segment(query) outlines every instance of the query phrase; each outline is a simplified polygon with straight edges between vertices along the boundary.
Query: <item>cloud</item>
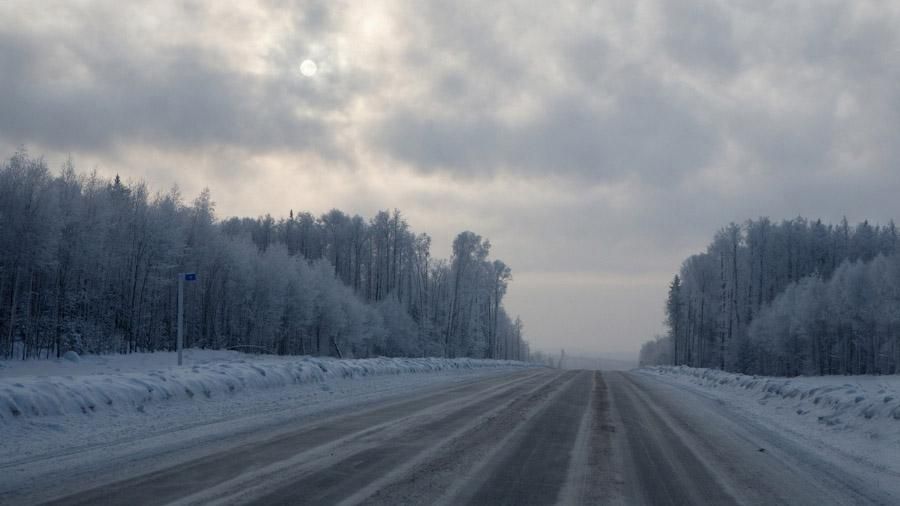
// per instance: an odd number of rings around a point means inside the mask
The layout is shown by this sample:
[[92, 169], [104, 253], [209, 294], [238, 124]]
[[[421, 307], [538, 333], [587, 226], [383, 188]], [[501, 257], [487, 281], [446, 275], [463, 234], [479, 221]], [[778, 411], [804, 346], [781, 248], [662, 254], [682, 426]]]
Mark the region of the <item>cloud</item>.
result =
[[[366, 140], [397, 160], [424, 172], [443, 172], [465, 177], [492, 177], [501, 172], [529, 177], [566, 177], [588, 184], [603, 184], [633, 177], [655, 186], [695, 178], [733, 162], [734, 151], [758, 173], [788, 170], [799, 174], [826, 171], [865, 150], [859, 165], [897, 161], [883, 134], [897, 118], [898, 89], [890, 86], [900, 67], [896, 30], [897, 9], [873, 9], [873, 3], [829, 3], [816, 7], [800, 2], [738, 4], [700, 0], [691, 2], [635, 2], [631, 8], [607, 1], [600, 12], [576, 1], [555, 8], [527, 8], [517, 1], [494, 4], [486, 10], [449, 8], [410, 10], [410, 25], [419, 27], [422, 58], [398, 63], [397, 72], [421, 83], [400, 101], [386, 100]], [[871, 132], [873, 120], [882, 132]], [[539, 28], [528, 23], [539, 17]]]
[[696, 0], [691, 2], [661, 2], [662, 12], [663, 37], [662, 44], [672, 58], [692, 71], [708, 70], [716, 74], [727, 74], [732, 75], [741, 68], [741, 53], [735, 45], [732, 29], [732, 21], [725, 9], [715, 0]]
[[[179, 150], [195, 150], [210, 146], [235, 146], [255, 152], [285, 149], [312, 151], [338, 157], [334, 131], [342, 121], [334, 117], [363, 85], [358, 74], [325, 74], [317, 81], [300, 79], [296, 67], [300, 60], [287, 58], [278, 44], [296, 44], [295, 40], [278, 41], [261, 56], [274, 68], [252, 69], [252, 62], [235, 59], [228, 44], [215, 44], [218, 35], [195, 39], [183, 32], [169, 33], [162, 27], [174, 16], [184, 16], [204, 29], [203, 23], [215, 23], [222, 14], [202, 9], [166, 13], [140, 12], [144, 15], [160, 14], [160, 26], [149, 27], [130, 22], [128, 7], [110, 8], [97, 13], [88, 8], [71, 12], [70, 27], [29, 26], [28, 19], [20, 19], [22, 26], [8, 22], [0, 26], [0, 63], [4, 67], [0, 83], [6, 94], [0, 102], [0, 136], [24, 143], [36, 143], [62, 150], [83, 149], [102, 151], [129, 144], [164, 146]], [[327, 15], [318, 7], [318, 14], [303, 16], [294, 21], [304, 29], [327, 20]]]
[[688, 102], [669, 96], [670, 91], [649, 80], [639, 78], [621, 86], [626, 89], [609, 104], [595, 104], [591, 97], [569, 95], [549, 98], [542, 102], [538, 111], [524, 120], [506, 121], [489, 111], [476, 111], [426, 116], [413, 110], [401, 110], [388, 115], [373, 131], [375, 142], [399, 160], [425, 171], [451, 171], [465, 177], [490, 175], [503, 171], [539, 178], [554, 174], [592, 183], [614, 182], [633, 175], [651, 182], [670, 182], [705, 167], [721, 142], [713, 129], [694, 113]]
[[[538, 3], [529, 0], [463, 1], [372, 0], [365, 2], [313, 0], [265, 0], [226, 5], [208, 0], [133, 5], [107, 0], [0, 4], [0, 148], [11, 150], [21, 143], [57, 162], [73, 152], [80, 167], [145, 179], [158, 189], [178, 181], [189, 195], [208, 185], [223, 214], [285, 213], [288, 208], [325, 212], [333, 206], [368, 215], [380, 208], [403, 208], [415, 229], [435, 235], [435, 255], [446, 255], [454, 233], [470, 228], [491, 239], [494, 253], [511, 265], [522, 281], [511, 288], [510, 310], [533, 322], [531, 340], [555, 348], [560, 334], [582, 349], [613, 342], [602, 329], [615, 333], [615, 348], [635, 347], [659, 325], [666, 280], [686, 255], [703, 249], [717, 227], [763, 215], [886, 220], [900, 217], [900, 146], [896, 133], [900, 118], [900, 4], [874, 0], [844, 1], [605, 0]], [[314, 79], [301, 78], [297, 66], [310, 57], [321, 69]], [[608, 279], [642, 279], [642, 283], [611, 286]]]

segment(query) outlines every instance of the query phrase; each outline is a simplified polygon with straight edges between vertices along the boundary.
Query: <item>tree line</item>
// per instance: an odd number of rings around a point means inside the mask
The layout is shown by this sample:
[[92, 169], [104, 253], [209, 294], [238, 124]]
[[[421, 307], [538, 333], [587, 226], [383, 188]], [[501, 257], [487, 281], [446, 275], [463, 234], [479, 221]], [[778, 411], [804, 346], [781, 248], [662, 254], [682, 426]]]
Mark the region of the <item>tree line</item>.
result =
[[199, 281], [185, 285], [185, 333], [187, 346], [214, 348], [252, 347], [279, 353], [365, 357], [374, 355], [468, 357], [527, 359], [530, 353], [520, 318], [510, 318], [502, 304], [512, 273], [506, 263], [489, 258], [490, 242], [467, 230], [455, 237], [450, 260], [432, 258], [430, 236], [412, 232], [400, 211], [382, 211], [370, 220], [333, 210], [321, 216], [290, 211], [286, 218], [217, 218], [209, 189], [187, 204], [177, 188], [152, 194], [144, 183], [125, 184], [118, 176], [111, 180], [94, 173], [79, 175], [70, 159], [54, 176], [44, 161], [20, 150], [0, 167], [0, 357], [32, 358], [59, 355], [68, 350], [91, 353], [124, 353], [175, 348], [178, 273], [195, 272]]
[[896, 226], [893, 221], [883, 226], [864, 221], [852, 227], [845, 218], [836, 225], [799, 218], [773, 223], [766, 217], [739, 225], [733, 223], [718, 232], [706, 252], [688, 258], [670, 284], [665, 307], [667, 334], [644, 344], [639, 358], [643, 364], [681, 364], [755, 374], [777, 375], [848, 374], [895, 374], [900, 368], [900, 258]]

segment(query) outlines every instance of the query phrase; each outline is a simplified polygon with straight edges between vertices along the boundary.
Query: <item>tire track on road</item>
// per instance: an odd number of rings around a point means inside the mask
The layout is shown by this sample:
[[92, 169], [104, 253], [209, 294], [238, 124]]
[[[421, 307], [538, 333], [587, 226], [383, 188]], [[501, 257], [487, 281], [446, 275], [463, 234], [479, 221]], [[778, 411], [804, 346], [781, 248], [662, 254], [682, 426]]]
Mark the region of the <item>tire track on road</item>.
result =
[[425, 417], [388, 438], [377, 436], [365, 444], [364, 448], [336, 461], [324, 462], [316, 468], [273, 491], [255, 499], [252, 503], [263, 505], [290, 504], [334, 504], [351, 496], [411, 461], [415, 460], [417, 456], [453, 437], [460, 431], [464, 431], [476, 421], [505, 411], [519, 399], [536, 391], [552, 391], [571, 380], [574, 375], [570, 373], [551, 375], [550, 381], [524, 381], [507, 390], [471, 401], [455, 410], [432, 417]]
[[477, 398], [485, 393], [514, 387], [524, 380], [539, 379], [545, 374], [541, 371], [529, 371], [464, 384], [435, 393], [431, 391], [404, 400], [388, 402], [357, 413], [340, 415], [305, 422], [301, 427], [286, 431], [257, 442], [247, 443], [225, 451], [219, 452], [163, 469], [116, 482], [106, 484], [81, 492], [52, 500], [46, 504], [70, 505], [89, 504], [123, 505], [164, 504], [217, 485], [247, 473], [339, 440], [387, 427], [391, 422], [462, 399]]
[[625, 437], [621, 442], [629, 445], [622, 454], [629, 504], [677, 505], [698, 504], [735, 505], [739, 503], [731, 493], [718, 481], [716, 476], [687, 444], [652, 407], [638, 392], [636, 387], [621, 374], [609, 375], [611, 389], [618, 417], [624, 427]]
[[[880, 485], [866, 481], [866, 471], [854, 467], [849, 470], [815, 453], [812, 447], [790, 439], [776, 429], [759, 422], [752, 414], [738, 412], [722, 405], [716, 400], [679, 387], [662, 383], [651, 377], [629, 374], [623, 377], [634, 389], [672, 429], [681, 440], [686, 442], [716, 473], [720, 482], [726, 483], [745, 504], [786, 504], [814, 506], [824, 504], [897, 504], [897, 498]], [[681, 394], [696, 400], [691, 409], [684, 409]]]
[[561, 492], [568, 478], [572, 453], [582, 419], [587, 408], [593, 384], [593, 374], [587, 371], [578, 371], [575, 379], [567, 385], [559, 395], [547, 399], [532, 418], [528, 419], [508, 440], [501, 451], [478, 472], [484, 477], [481, 482], [462, 490], [449, 501], [453, 504], [508, 505], [544, 505], [557, 503]]
[[446, 439], [440, 446], [417, 461], [410, 462], [403, 468], [391, 473], [378, 482], [350, 497], [340, 504], [392, 505], [397, 504], [434, 504], [453, 495], [455, 491], [469, 482], [472, 476], [480, 475], [481, 465], [492, 458], [509, 440], [509, 435], [515, 432], [518, 427], [542, 410], [547, 400], [559, 395], [575, 380], [577, 373], [570, 371], [565, 373], [559, 373], [559, 378], [547, 387], [534, 390], [514, 400], [500, 410], [485, 416], [475, 424]]

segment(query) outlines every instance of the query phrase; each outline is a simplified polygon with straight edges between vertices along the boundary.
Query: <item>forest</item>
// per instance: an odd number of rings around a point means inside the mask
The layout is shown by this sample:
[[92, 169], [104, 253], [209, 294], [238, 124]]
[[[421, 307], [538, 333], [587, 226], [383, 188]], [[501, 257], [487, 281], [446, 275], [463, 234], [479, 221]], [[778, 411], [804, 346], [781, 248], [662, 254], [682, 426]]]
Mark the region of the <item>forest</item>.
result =
[[670, 284], [665, 307], [667, 333], [643, 345], [640, 355], [641, 364], [671, 364], [713, 368], [742, 373], [785, 376], [847, 374], [894, 374], [900, 372], [900, 256], [897, 249], [897, 229], [893, 221], [883, 226], [864, 221], [852, 227], [845, 218], [837, 225], [797, 218], [775, 223], [764, 217], [740, 225], [732, 223], [717, 233], [705, 252], [688, 258]]
[[333, 210], [321, 216], [290, 210], [287, 217], [217, 218], [209, 189], [187, 204], [177, 188], [152, 194], [145, 184], [78, 173], [69, 159], [54, 176], [42, 158], [30, 156], [23, 148], [0, 166], [0, 357], [22, 359], [58, 356], [69, 349], [81, 353], [122, 353], [170, 350], [175, 348], [178, 280], [180, 273], [195, 272], [198, 280], [185, 283], [185, 346], [348, 357], [393, 356], [427, 356], [526, 359], [530, 355], [520, 318], [510, 318], [502, 304], [512, 273], [503, 261], [490, 258], [490, 242], [473, 232], [461, 232], [454, 240], [449, 261], [432, 257], [430, 236], [412, 231], [400, 211], [380, 211], [370, 220]]

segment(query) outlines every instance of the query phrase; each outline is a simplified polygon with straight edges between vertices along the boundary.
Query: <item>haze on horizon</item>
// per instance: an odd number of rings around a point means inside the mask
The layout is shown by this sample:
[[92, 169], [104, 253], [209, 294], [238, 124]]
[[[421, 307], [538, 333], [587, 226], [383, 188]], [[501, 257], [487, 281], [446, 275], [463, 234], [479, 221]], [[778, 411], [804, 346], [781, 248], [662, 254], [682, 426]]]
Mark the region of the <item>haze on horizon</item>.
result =
[[286, 215], [290, 209], [323, 213], [333, 208], [370, 217], [378, 210], [400, 208], [414, 229], [434, 237], [434, 255], [447, 256], [455, 234], [469, 229], [491, 240], [492, 253], [514, 269], [506, 306], [525, 321], [527, 338], [538, 348], [589, 353], [635, 353], [643, 341], [661, 332], [667, 284], [686, 255], [703, 250], [717, 228], [760, 216], [885, 221], [900, 214], [900, 145], [896, 134], [900, 118], [900, 5], [876, 1], [764, 2], [685, 1], [517, 2], [372, 1], [366, 2], [318, 1], [264, 1], [227, 5], [210, 1], [129, 5], [114, 1], [0, 3], [0, 153], [5, 159], [21, 145], [56, 168], [71, 154], [78, 168], [150, 183], [162, 191], [176, 182], [190, 198], [209, 186], [220, 216]]

